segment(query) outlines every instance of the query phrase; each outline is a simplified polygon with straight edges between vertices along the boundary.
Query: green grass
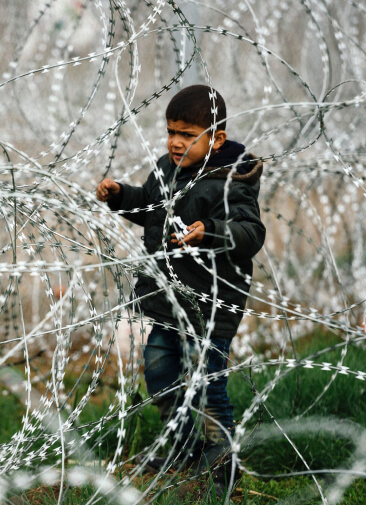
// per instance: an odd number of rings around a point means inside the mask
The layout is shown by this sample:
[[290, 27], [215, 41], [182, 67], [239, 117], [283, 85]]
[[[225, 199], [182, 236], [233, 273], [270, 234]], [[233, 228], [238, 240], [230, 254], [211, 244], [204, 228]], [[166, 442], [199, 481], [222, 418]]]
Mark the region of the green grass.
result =
[[[325, 394], [307, 414], [302, 416], [328, 384], [333, 373], [316, 367], [309, 369], [301, 367], [297, 371], [283, 366], [280, 378], [275, 387], [269, 394], [264, 406], [246, 425], [247, 433], [241, 456], [247, 469], [257, 472], [262, 477], [256, 477], [244, 474], [232, 499], [232, 504], [249, 505], [262, 505], [278, 503], [285, 505], [316, 505], [321, 503], [314, 481], [310, 475], [291, 475], [292, 472], [301, 472], [305, 469], [304, 464], [290, 445], [275, 427], [275, 420], [282, 426], [312, 469], [350, 468], [358, 442], [357, 429], [366, 427], [365, 381], [357, 380], [354, 375], [338, 375]], [[124, 460], [152, 444], [162, 427], [155, 406], [146, 405], [126, 419], [126, 441], [121, 459]], [[195, 481], [184, 486], [176, 484], [176, 477], [172, 477], [171, 487], [164, 491], [164, 480], [155, 488], [159, 494], [150, 496], [154, 505], [221, 505], [224, 501], [217, 498], [209, 482]], [[316, 334], [304, 344], [298, 343], [299, 357], [312, 359], [316, 363], [328, 362], [335, 365], [340, 361], [341, 350], [333, 346], [340, 342], [333, 336]], [[0, 417], [0, 443], [8, 442], [13, 434], [20, 429], [24, 408], [10, 393], [6, 396], [0, 395], [0, 410], [8, 415]], [[117, 417], [102, 426], [100, 431], [87, 443], [99, 461], [104, 460], [114, 454], [117, 441], [116, 431], [120, 422]], [[230, 374], [228, 391], [235, 408], [235, 420], [240, 423], [244, 410], [250, 406], [254, 396], [249, 383], [243, 377], [243, 373]], [[93, 397], [83, 410], [78, 421], [79, 425], [99, 420], [106, 413], [115, 393], [114, 388], [102, 388], [94, 393]], [[358, 479], [349, 486], [339, 505], [364, 505], [366, 501], [366, 480]], [[56, 505], [58, 496], [45, 492], [43, 487], [23, 494], [23, 501], [13, 503], [31, 505]], [[95, 489], [89, 484], [79, 489], [71, 488], [66, 489], [63, 505], [85, 504], [94, 495]], [[365, 370], [366, 352], [359, 347], [350, 346], [344, 364], [352, 371]], [[272, 365], [252, 373], [252, 385], [260, 393], [273, 378], [277, 367]], [[326, 490], [337, 477], [329, 473], [316, 475], [319, 481]], [[138, 404], [148, 396], [142, 382], [135, 396], [127, 405]], [[115, 504], [113, 500], [100, 496], [98, 505]], [[317, 423], [316, 430], [310, 430], [305, 423], [314, 419]], [[149, 482], [145, 477], [137, 486], [141, 489], [145, 489]], [[327, 353], [319, 355], [319, 351], [328, 346], [332, 347]], [[302, 426], [302, 431], [295, 433], [293, 427]], [[104, 402], [95, 401], [102, 393], [104, 397]], [[89, 382], [85, 376], [84, 391]]]
[[[320, 505], [321, 501], [315, 484], [311, 477], [305, 476], [291, 477], [284, 479], [273, 479], [265, 481], [248, 476], [243, 476], [239, 485], [231, 498], [231, 505], [267, 505], [279, 503], [283, 505]], [[209, 483], [204, 490], [202, 484], [196, 482], [183, 492], [180, 486], [175, 486], [171, 489], [163, 492], [155, 499], [150, 495], [152, 505], [224, 505], [224, 497], [220, 499], [216, 497]], [[56, 505], [58, 498], [58, 491], [48, 486], [43, 486], [22, 495], [11, 503], [15, 505]], [[95, 488], [89, 484], [80, 488], [69, 487], [63, 492], [63, 505], [85, 505], [95, 493]], [[364, 505], [366, 501], [366, 481], [358, 478], [348, 489], [339, 505]], [[118, 501], [114, 498], [97, 494], [98, 505], [117, 505]], [[319, 483], [325, 488], [326, 484], [325, 478], [319, 478]]]
[[0, 420], [0, 444], [7, 443], [11, 438], [17, 431], [21, 427], [22, 417], [24, 412], [24, 408], [20, 402], [15, 396], [8, 393], [7, 391], [0, 387], [0, 413], [1, 411]]
[[[346, 375], [338, 374], [335, 380], [329, 385], [332, 373], [316, 367], [309, 369], [301, 367], [297, 370], [283, 367], [283, 374], [265, 403], [265, 407], [251, 419], [247, 426], [249, 430], [254, 429], [258, 421], [256, 435], [248, 439], [242, 455], [250, 466], [259, 473], [270, 474], [304, 470], [305, 466], [287, 441], [277, 429], [278, 436], [265, 439], [266, 430], [273, 434], [274, 423], [273, 418], [281, 424], [287, 420], [286, 426], [293, 441], [312, 469], [336, 468], [340, 465], [347, 467], [350, 463], [355, 447], [351, 437], [340, 433], [348, 430], [357, 432], [358, 428], [351, 423], [366, 427], [365, 382], [356, 379], [354, 375]], [[243, 378], [242, 374], [238, 373], [230, 377], [229, 392], [235, 406], [235, 416], [237, 421], [241, 420], [243, 412], [253, 402], [253, 395], [248, 384]], [[364, 370], [366, 361], [366, 352], [357, 347], [350, 346], [344, 364], [354, 371]], [[259, 393], [274, 378], [275, 368], [269, 366], [259, 373], [255, 373], [251, 376], [256, 389]], [[335, 365], [340, 361], [341, 352], [340, 348], [333, 348], [329, 352], [313, 358], [314, 363], [328, 362]], [[324, 347], [324, 340], [314, 339], [309, 346], [301, 350], [301, 357], [310, 357]], [[319, 427], [315, 433], [304, 429], [303, 434], [293, 434], [292, 430], [308, 419], [315, 419]], [[327, 386], [329, 387], [324, 395], [305, 416], [302, 416]], [[326, 343], [332, 346], [338, 342], [333, 338]], [[301, 420], [296, 422], [296, 416], [301, 416]], [[333, 429], [328, 429], [333, 424]]]

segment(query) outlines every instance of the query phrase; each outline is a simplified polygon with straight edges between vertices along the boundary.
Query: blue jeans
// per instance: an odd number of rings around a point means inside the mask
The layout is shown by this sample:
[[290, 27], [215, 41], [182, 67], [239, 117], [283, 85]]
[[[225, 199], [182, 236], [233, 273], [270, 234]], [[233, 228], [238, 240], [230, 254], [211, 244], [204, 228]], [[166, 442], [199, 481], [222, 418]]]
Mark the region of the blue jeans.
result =
[[[192, 452], [201, 448], [200, 435], [197, 429], [197, 425], [204, 424], [204, 440], [210, 444], [224, 443], [225, 434], [221, 427], [233, 432], [233, 407], [230, 402], [227, 392], [227, 376], [223, 374], [217, 378], [210, 375], [227, 369], [227, 362], [231, 340], [222, 338], [211, 338], [211, 345], [207, 351], [205, 360], [206, 368], [202, 370], [202, 375], [208, 375], [209, 382], [196, 389], [196, 393], [192, 400], [192, 405], [198, 408], [204, 415], [198, 414], [195, 422], [190, 408], [182, 409], [186, 390], [183, 384], [186, 380], [187, 373], [190, 377], [197, 367], [200, 349], [196, 348], [194, 340], [187, 337], [187, 346], [183, 343], [177, 331], [164, 329], [155, 324], [148, 338], [144, 353], [145, 361], [145, 378], [148, 392], [151, 397], [157, 395], [152, 402], [157, 405], [163, 423], [176, 418], [177, 424], [172, 437], [172, 442], [177, 450], [188, 449]], [[176, 417], [178, 408], [180, 414]]]

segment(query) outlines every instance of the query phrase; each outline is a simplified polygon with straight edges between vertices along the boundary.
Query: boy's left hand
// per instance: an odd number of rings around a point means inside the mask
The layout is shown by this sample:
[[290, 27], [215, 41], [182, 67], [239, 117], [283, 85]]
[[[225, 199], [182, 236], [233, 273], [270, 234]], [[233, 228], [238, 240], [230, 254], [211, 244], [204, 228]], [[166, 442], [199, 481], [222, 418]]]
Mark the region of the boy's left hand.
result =
[[171, 234], [172, 240], [171, 238], [171, 243], [176, 244], [179, 246], [183, 247], [186, 245], [195, 246], [199, 244], [203, 240], [205, 229], [204, 225], [201, 221], [197, 221], [192, 224], [186, 228], [190, 233], [183, 237], [177, 238], [176, 233]]

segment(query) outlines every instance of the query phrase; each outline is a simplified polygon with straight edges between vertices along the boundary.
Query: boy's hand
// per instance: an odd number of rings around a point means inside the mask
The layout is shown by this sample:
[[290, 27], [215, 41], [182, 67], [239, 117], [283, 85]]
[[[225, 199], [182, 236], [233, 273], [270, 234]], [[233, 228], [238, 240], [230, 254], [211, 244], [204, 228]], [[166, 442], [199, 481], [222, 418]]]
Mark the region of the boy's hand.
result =
[[171, 238], [171, 243], [176, 244], [179, 246], [183, 247], [186, 245], [195, 246], [199, 244], [203, 240], [205, 229], [204, 224], [200, 221], [196, 221], [191, 225], [186, 228], [189, 234], [183, 236], [183, 238], [181, 233], [177, 238], [176, 232], [171, 234], [172, 240]]
[[101, 181], [98, 186], [96, 192], [97, 199], [100, 201], [105, 202], [109, 200], [120, 192], [120, 186], [116, 182], [108, 178]]

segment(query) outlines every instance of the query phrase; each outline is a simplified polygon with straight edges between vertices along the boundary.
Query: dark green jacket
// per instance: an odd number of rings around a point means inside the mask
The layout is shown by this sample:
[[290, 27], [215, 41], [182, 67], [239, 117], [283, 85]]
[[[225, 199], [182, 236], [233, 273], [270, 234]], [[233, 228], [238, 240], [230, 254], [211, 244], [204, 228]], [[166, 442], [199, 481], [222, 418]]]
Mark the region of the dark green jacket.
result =
[[[111, 210], [123, 210], [123, 216], [133, 222], [144, 227], [144, 242], [148, 253], [153, 254], [161, 250], [161, 256], [157, 261], [159, 269], [165, 276], [158, 286], [152, 277], [148, 276], [151, 262], [147, 261], [140, 274], [136, 286], [136, 297], [144, 296], [140, 303], [143, 313], [161, 323], [168, 323], [177, 326], [177, 307], [173, 308], [166, 294], [168, 285], [173, 289], [179, 303], [178, 314], [183, 309], [199, 335], [203, 335], [213, 309], [216, 310], [212, 335], [219, 337], [232, 338], [236, 333], [246, 301], [252, 269], [252, 258], [263, 246], [265, 235], [265, 228], [260, 219], [260, 213], [257, 201], [262, 170], [262, 161], [249, 162], [249, 173], [233, 175], [228, 188], [226, 203], [224, 191], [230, 169], [206, 167], [203, 174], [175, 204], [172, 216], [178, 216], [188, 226], [199, 220], [210, 220], [214, 236], [208, 248], [200, 247], [200, 255], [194, 256], [182, 252], [170, 243], [170, 234], [177, 230], [172, 225], [172, 217], [168, 221], [165, 234], [163, 229], [167, 213], [162, 201], [161, 182], [155, 169], [141, 188], [122, 184], [120, 194], [108, 202]], [[173, 195], [194, 180], [196, 174], [183, 172], [174, 180], [176, 165], [170, 163], [168, 154], [158, 160], [158, 169], [166, 187], [173, 190]], [[213, 307], [213, 283], [217, 285], [216, 303]], [[213, 259], [208, 256], [214, 251]]]

